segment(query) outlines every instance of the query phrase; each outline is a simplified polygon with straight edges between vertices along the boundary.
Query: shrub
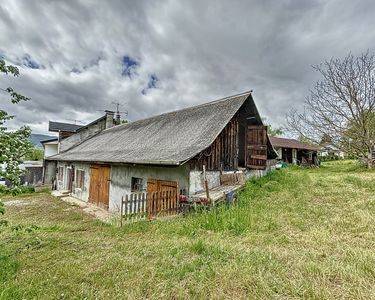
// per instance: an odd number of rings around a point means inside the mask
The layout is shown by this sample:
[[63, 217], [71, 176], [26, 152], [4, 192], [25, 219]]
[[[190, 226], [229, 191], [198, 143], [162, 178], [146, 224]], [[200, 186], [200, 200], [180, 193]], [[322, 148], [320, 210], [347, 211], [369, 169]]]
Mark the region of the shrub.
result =
[[12, 196], [29, 193], [34, 193], [35, 191], [34, 187], [28, 186], [20, 186], [12, 187], [12, 188], [4, 186], [0, 186], [0, 194], [7, 195], [14, 195]]
[[5, 212], [5, 210], [3, 202], [2, 203], [0, 199], [0, 214], [4, 214]]

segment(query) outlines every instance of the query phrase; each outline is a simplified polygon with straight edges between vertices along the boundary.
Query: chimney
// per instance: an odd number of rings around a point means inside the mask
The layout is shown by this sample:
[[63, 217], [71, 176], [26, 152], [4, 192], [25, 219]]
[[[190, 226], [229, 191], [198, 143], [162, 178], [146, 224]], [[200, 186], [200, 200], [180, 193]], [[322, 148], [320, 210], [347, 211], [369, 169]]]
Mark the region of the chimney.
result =
[[113, 111], [105, 110], [106, 118], [105, 128], [107, 129], [113, 127], [114, 125], [114, 115], [115, 113]]
[[120, 125], [121, 121], [120, 117], [120, 113], [117, 111], [116, 115], [116, 119], [115, 123], [116, 125]]

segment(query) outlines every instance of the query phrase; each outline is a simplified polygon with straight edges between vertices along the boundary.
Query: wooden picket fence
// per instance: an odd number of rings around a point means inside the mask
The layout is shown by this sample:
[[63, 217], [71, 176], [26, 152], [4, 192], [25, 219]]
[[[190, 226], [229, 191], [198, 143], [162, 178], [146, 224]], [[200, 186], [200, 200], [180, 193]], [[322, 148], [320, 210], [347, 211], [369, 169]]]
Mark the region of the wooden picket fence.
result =
[[148, 217], [152, 219], [159, 216], [163, 216], [174, 215], [178, 213], [179, 205], [177, 190], [172, 190], [168, 191], [153, 192], [148, 199], [148, 205], [147, 209]]
[[120, 212], [121, 220], [121, 226], [123, 225], [123, 221], [134, 221], [144, 219], [147, 217], [147, 193], [132, 193], [126, 195], [122, 197], [121, 204]]
[[179, 213], [179, 195], [175, 189], [170, 191], [161, 191], [149, 193], [134, 193], [128, 194], [122, 197], [121, 204], [120, 212], [121, 218], [121, 227], [124, 221], [127, 222], [132, 222], [148, 218], [148, 219], [152, 219], [161, 216], [165, 216], [174, 215]]

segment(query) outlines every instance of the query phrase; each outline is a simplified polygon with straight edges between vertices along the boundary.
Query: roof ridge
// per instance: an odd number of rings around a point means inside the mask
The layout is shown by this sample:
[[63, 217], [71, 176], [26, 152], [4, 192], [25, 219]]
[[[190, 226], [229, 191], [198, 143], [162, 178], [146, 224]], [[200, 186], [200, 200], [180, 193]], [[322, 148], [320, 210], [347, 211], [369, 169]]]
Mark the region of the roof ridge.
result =
[[170, 114], [187, 110], [194, 108], [202, 107], [208, 105], [214, 104], [215, 103], [224, 101], [228, 100], [232, 98], [239, 97], [247, 94], [250, 95], [252, 91], [250, 91], [252, 90], [225, 97], [215, 100], [207, 102], [202, 103], [200, 104], [187, 107], [167, 112], [141, 119], [131, 122], [112, 127], [107, 129], [103, 130], [103, 132], [116, 129], [122, 128], [128, 126], [128, 125], [143, 121], [152, 119], [157, 117], [164, 116]]

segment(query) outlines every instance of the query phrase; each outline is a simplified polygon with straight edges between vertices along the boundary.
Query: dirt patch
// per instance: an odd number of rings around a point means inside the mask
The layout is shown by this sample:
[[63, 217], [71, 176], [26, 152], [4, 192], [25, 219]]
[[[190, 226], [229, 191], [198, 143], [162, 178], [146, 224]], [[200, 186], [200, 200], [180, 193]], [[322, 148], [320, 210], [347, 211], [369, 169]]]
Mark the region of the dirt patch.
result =
[[68, 196], [66, 197], [61, 197], [60, 199], [72, 205], [73, 206], [81, 208], [84, 212], [104, 222], [108, 223], [112, 223], [114, 216], [112, 216], [109, 212], [94, 205], [90, 203], [77, 199], [73, 197]]
[[4, 202], [4, 205], [7, 206], [25, 206], [34, 204], [34, 201], [26, 200], [12, 200]]

